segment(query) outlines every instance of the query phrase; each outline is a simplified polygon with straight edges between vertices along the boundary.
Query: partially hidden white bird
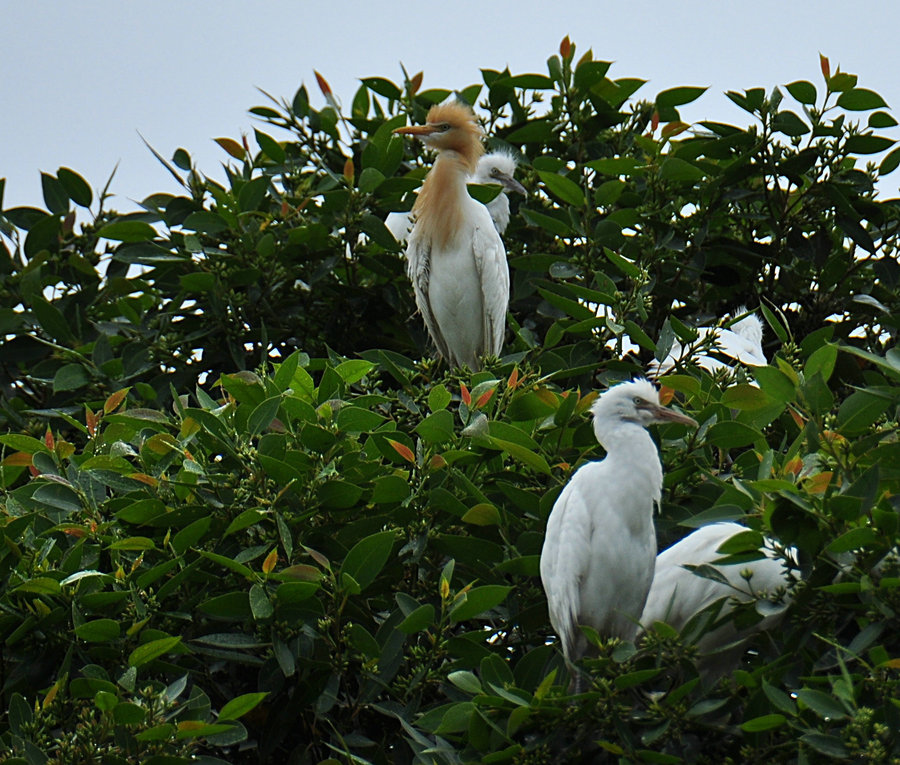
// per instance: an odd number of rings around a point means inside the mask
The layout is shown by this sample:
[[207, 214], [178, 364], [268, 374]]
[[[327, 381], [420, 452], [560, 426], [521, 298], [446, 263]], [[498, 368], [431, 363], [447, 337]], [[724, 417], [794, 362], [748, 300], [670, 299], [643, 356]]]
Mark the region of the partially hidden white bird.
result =
[[[486, 205], [497, 232], [501, 235], [506, 231], [510, 217], [510, 205], [507, 193], [514, 192], [526, 195], [526, 190], [514, 177], [517, 165], [517, 157], [512, 153], [501, 149], [484, 155], [478, 161], [475, 172], [466, 182], [474, 184], [497, 184], [501, 186], [501, 192]], [[414, 224], [414, 218], [412, 212], [390, 212], [385, 219], [385, 224], [397, 241], [406, 244]]]
[[[738, 603], [767, 600], [764, 617], [751, 626], [739, 628], [729, 619], [703, 634], [697, 642], [701, 672], [708, 681], [735, 667], [743, 652], [746, 641], [755, 633], [771, 629], [779, 623], [791, 599], [789, 570], [784, 561], [768, 543], [761, 550], [765, 557], [751, 562], [715, 566], [724, 555], [716, 552], [729, 538], [748, 530], [744, 526], [731, 522], [721, 522], [700, 527], [657, 556], [654, 577], [640, 621], [644, 630], [649, 630], [655, 622], [663, 622], [681, 631], [694, 616], [718, 601], [723, 601], [717, 618], [726, 617]], [[721, 581], [696, 574], [688, 566], [714, 566], [726, 581]], [[789, 548], [788, 555], [793, 557], [796, 553]], [[747, 572], [752, 572], [752, 576], [745, 578]]]
[[[763, 328], [762, 322], [756, 313], [748, 313], [746, 308], [742, 306], [735, 311], [736, 316], [747, 315], [732, 324], [728, 329], [718, 326], [696, 328], [700, 339], [714, 337], [714, 348], [717, 353], [749, 366], [766, 366], [768, 362], [762, 348]], [[662, 361], [651, 365], [648, 371], [654, 375], [664, 374], [671, 369], [679, 362], [688, 358], [687, 351], [676, 339], [669, 353]], [[689, 357], [694, 363], [710, 372], [730, 367], [727, 363], [707, 353], [696, 353]]]
[[540, 574], [547, 597], [551, 623], [562, 644], [563, 653], [574, 679], [570, 689], [577, 693], [582, 685], [580, 673], [572, 665], [585, 654], [589, 643], [578, 625], [588, 625], [603, 636], [634, 640], [654, 572], [657, 546], [652, 511], [660, 503], [663, 478], [662, 467], [656, 445], [645, 428], [654, 423], [679, 423], [696, 427], [694, 419], [661, 405], [657, 391], [649, 381], [641, 379], [612, 386], [599, 397], [592, 407], [594, 433], [607, 454], [603, 460], [586, 463], [576, 471], [551, 509], [540, 559]]
[[503, 243], [486, 207], [468, 195], [466, 184], [483, 153], [482, 132], [471, 109], [461, 103], [451, 102], [431, 107], [425, 125], [397, 128], [394, 132], [418, 137], [429, 147], [438, 150], [438, 156], [423, 184], [413, 209], [415, 221], [407, 246], [408, 273], [412, 281], [417, 305], [440, 356], [454, 367], [466, 365], [473, 371], [480, 369], [480, 357], [499, 354], [503, 343], [509, 294], [509, 272]]

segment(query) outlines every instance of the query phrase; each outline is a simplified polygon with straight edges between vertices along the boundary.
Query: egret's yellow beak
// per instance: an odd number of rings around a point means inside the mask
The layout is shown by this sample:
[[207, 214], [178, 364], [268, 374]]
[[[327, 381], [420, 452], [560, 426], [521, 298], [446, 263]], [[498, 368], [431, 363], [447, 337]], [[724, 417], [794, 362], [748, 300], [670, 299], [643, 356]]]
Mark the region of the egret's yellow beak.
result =
[[416, 125], [396, 128], [391, 132], [407, 135], [420, 136], [429, 135], [435, 132], [436, 128], [427, 124], [425, 125]]

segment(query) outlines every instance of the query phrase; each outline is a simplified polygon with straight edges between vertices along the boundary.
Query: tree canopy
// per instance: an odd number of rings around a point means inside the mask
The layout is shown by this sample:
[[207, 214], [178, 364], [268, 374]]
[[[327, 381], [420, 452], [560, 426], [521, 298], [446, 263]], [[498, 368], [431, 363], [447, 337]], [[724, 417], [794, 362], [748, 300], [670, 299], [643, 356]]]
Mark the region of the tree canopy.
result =
[[[69, 167], [41, 175], [45, 208], [17, 207], [0, 212], [0, 389], [2, 513], [0, 517], [0, 739], [4, 763], [487, 763], [896, 761], [900, 754], [900, 520], [898, 199], [881, 199], [876, 183], [900, 164], [900, 149], [882, 132], [898, 124], [882, 98], [822, 58], [815, 79], [725, 94], [747, 113], [746, 125], [683, 122], [678, 110], [705, 90], [682, 86], [645, 98], [640, 79], [624, 77], [565, 39], [542, 74], [483, 69], [481, 83], [422, 91], [423, 74], [365, 78], [346, 109], [319, 74], [317, 90], [252, 108], [253, 136], [216, 139], [226, 158], [224, 183], [205, 175], [183, 148], [166, 160], [177, 191], [154, 194], [125, 214]], [[643, 373], [675, 345], [715, 352], [698, 331], [743, 306], [764, 316], [767, 366], [710, 372], [684, 360], [659, 379], [664, 393], [701, 424], [696, 432], [670, 425], [657, 429], [666, 481], [657, 530], [660, 549], [707, 522], [739, 519], [748, 529], [721, 552], [729, 566], [753, 561], [764, 542], [797, 551], [792, 600], [779, 629], [757, 634], [737, 669], [714, 684], [701, 682], [694, 643], [716, 620], [709, 610], [679, 631], [661, 623], [633, 643], [597, 639], [590, 691], [574, 700], [550, 625], [537, 567], [547, 515], [566, 480], [585, 461], [603, 457], [586, 416], [598, 389]], [[454, 94], [476, 107], [490, 146], [517, 152], [527, 198], [516, 200], [505, 240], [513, 286], [504, 353], [477, 373], [448, 369], [431, 359], [398, 244], [382, 222], [387, 212], [409, 210], [431, 160], [420, 146], [391, 133]], [[768, 616], [768, 600], [737, 607], [730, 618], [745, 626]], [[619, 355], [627, 336], [640, 353]], [[470, 188], [484, 202], [498, 189]]]

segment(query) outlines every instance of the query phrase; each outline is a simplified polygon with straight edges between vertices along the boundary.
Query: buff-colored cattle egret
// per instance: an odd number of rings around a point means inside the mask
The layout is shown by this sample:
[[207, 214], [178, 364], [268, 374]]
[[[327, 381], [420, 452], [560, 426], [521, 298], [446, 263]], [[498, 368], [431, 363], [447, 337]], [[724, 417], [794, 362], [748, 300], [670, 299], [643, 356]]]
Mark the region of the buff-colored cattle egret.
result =
[[[737, 602], [770, 601], [766, 606], [766, 616], [751, 626], [739, 628], [730, 619], [703, 634], [697, 642], [703, 675], [709, 680], [734, 667], [743, 651], [746, 640], [754, 633], [770, 629], [777, 625], [790, 598], [788, 571], [784, 560], [767, 545], [761, 550], [765, 557], [749, 562], [716, 566], [716, 561], [724, 556], [716, 552], [720, 546], [736, 534], [747, 531], [746, 527], [732, 522], [722, 522], [701, 527], [664, 551], [657, 557], [654, 577], [640, 621], [644, 629], [650, 629], [655, 622], [664, 622], [681, 631], [694, 616], [717, 601], [725, 599], [718, 618], [729, 614]], [[685, 566], [713, 566], [726, 581], [721, 581], [696, 574]]]
[[[514, 192], [526, 195], [526, 190], [514, 177], [517, 164], [516, 156], [509, 152], [500, 150], [486, 154], [479, 159], [475, 173], [468, 179], [468, 183], [477, 184], [496, 184], [501, 186], [501, 192], [486, 205], [497, 232], [502, 235], [508, 226], [510, 215], [510, 207], [507, 193]], [[385, 224], [397, 241], [406, 244], [414, 223], [413, 213], [391, 212], [385, 219]]]
[[540, 560], [540, 573], [548, 601], [550, 619], [574, 678], [572, 687], [578, 692], [580, 676], [572, 665], [587, 652], [588, 642], [578, 625], [588, 625], [603, 636], [634, 639], [654, 572], [657, 546], [652, 512], [661, 499], [663, 472], [657, 449], [646, 428], [653, 423], [678, 423], [696, 426], [694, 419], [660, 405], [657, 390], [646, 380], [640, 379], [610, 387], [592, 406], [594, 435], [607, 452], [604, 460], [586, 463], [575, 472], [555, 503], [550, 514]]
[[509, 273], [503, 244], [486, 207], [468, 195], [466, 184], [483, 153], [482, 132], [471, 109], [463, 104], [452, 102], [432, 107], [425, 125], [397, 128], [394, 132], [419, 137], [428, 147], [438, 150], [438, 156], [421, 189], [413, 209], [415, 221], [406, 252], [409, 273], [414, 289], [417, 305], [439, 354], [454, 367], [466, 365], [473, 371], [480, 369], [480, 357], [499, 354], [503, 343], [509, 294]]

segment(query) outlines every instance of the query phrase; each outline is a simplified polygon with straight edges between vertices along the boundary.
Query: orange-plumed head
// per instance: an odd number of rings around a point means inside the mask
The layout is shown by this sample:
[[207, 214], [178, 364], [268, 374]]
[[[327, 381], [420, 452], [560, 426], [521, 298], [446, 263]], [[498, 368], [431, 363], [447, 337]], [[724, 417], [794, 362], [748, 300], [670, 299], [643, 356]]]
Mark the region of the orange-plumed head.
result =
[[429, 111], [425, 125], [396, 128], [394, 132], [419, 137], [425, 144], [434, 149], [454, 151], [459, 154], [470, 173], [474, 172], [477, 161], [484, 151], [482, 143], [482, 131], [471, 108], [463, 103], [456, 101], [433, 106]]

